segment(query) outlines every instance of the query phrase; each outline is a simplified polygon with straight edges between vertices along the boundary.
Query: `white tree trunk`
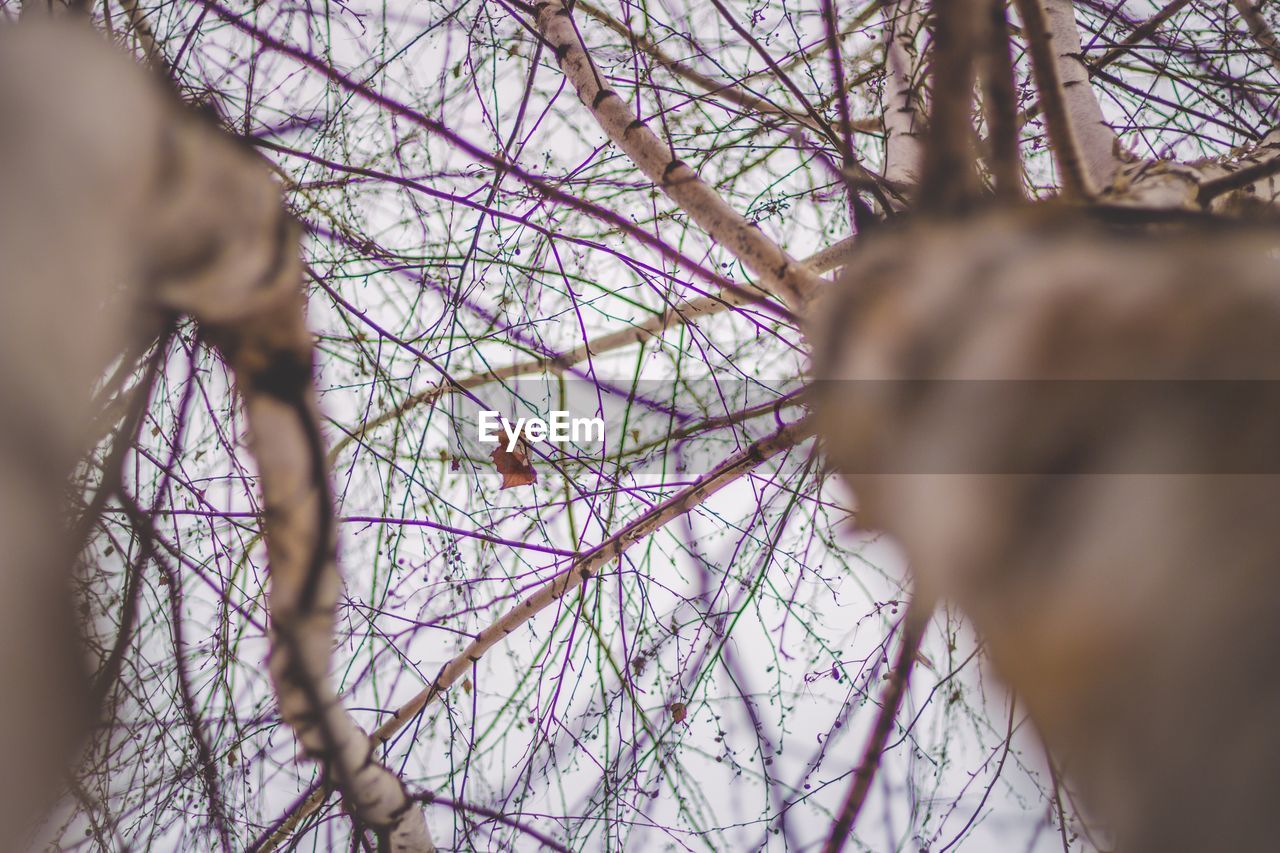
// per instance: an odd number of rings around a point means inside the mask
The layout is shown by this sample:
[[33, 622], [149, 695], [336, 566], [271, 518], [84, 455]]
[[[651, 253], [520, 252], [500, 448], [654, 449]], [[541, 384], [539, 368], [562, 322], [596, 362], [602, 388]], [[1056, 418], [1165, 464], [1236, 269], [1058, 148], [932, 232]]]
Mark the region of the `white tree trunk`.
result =
[[1087, 173], [1095, 188], [1107, 187], [1123, 162], [1118, 152], [1118, 141], [1114, 132], [1106, 122], [1083, 60], [1081, 40], [1072, 0], [1043, 0], [1053, 53], [1056, 57], [1069, 121]]
[[924, 112], [916, 83], [920, 56], [917, 41], [924, 13], [914, 0], [898, 0], [885, 6], [883, 11], [888, 29], [885, 47], [884, 113], [885, 151], [884, 174], [891, 183], [911, 187], [918, 181], [923, 160]]

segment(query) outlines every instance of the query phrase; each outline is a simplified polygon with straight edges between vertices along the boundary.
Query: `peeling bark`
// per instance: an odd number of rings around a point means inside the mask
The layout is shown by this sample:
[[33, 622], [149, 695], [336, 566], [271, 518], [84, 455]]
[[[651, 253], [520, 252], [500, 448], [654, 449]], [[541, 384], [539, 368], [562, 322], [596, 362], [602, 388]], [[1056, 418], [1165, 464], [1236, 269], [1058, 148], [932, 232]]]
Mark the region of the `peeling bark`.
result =
[[1215, 213], [1236, 216], [1248, 215], [1274, 218], [1280, 190], [1280, 129], [1274, 130], [1255, 145], [1228, 158], [1187, 163], [1159, 160], [1144, 160], [1127, 163], [1117, 173], [1112, 185], [1101, 194], [1099, 200], [1106, 203], [1141, 208]]
[[[642, 51], [659, 65], [675, 75], [693, 84], [717, 100], [729, 102], [747, 111], [782, 120], [814, 133], [820, 133], [824, 130], [801, 111], [791, 111], [754, 95], [740, 84], [715, 79], [668, 55], [661, 47], [646, 36], [636, 34], [606, 11], [595, 6], [585, 0], [577, 0], [575, 7], [625, 39], [635, 48]], [[869, 119], [853, 121], [855, 131], [868, 132], [877, 128], [879, 123]], [[852, 28], [847, 28], [843, 36]]]

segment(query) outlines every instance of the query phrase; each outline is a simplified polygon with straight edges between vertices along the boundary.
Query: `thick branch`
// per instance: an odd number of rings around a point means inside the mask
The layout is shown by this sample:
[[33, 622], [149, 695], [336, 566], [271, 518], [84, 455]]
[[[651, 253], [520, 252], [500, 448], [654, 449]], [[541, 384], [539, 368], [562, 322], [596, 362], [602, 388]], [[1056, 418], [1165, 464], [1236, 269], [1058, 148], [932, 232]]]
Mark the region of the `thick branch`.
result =
[[884, 171], [886, 180], [914, 187], [919, 178], [923, 157], [922, 133], [924, 112], [919, 97], [918, 87], [913, 84], [919, 58], [916, 42], [922, 20], [922, 13], [914, 9], [915, 0], [897, 0], [883, 8], [889, 30], [885, 48], [884, 112], [885, 154]]
[[1157, 229], [1102, 227], [1068, 206], [1050, 205], [943, 224], [925, 222], [868, 240], [815, 326], [816, 407], [828, 456], [858, 495], [858, 522], [896, 536], [910, 562], [916, 591], [948, 598], [965, 610], [1000, 673], [1017, 693], [1091, 811], [1114, 832], [1119, 850], [1268, 849], [1275, 834], [1268, 807], [1280, 785], [1280, 733], [1276, 731], [1280, 587], [1276, 572], [1280, 541], [1273, 519], [1256, 508], [1274, 505], [1280, 490], [1275, 383], [1280, 345], [1280, 303], [1274, 286], [1275, 229], [1169, 218]]
[[336, 561], [333, 509], [312, 381], [312, 341], [305, 324], [298, 226], [285, 214], [278, 190], [260, 160], [204, 123], [177, 116], [176, 150], [186, 182], [167, 196], [163, 220], [181, 233], [157, 229], [147, 262], [158, 304], [191, 315], [200, 323], [235, 371], [263, 496], [263, 534], [267, 545], [271, 581], [269, 600], [273, 638], [269, 666], [283, 720], [291, 726], [307, 755], [322, 762], [359, 823], [374, 830], [393, 851], [433, 851], [420, 806], [414, 804], [400, 778], [373, 758], [373, 745], [342, 707], [327, 675], [334, 634], [334, 611], [341, 584]]
[[[263, 524], [271, 570], [269, 602], [274, 639], [268, 666], [279, 698], [281, 718], [293, 728], [307, 754], [324, 762], [358, 822], [375, 830], [393, 850], [422, 851], [434, 849], [422, 815], [398, 776], [374, 759], [372, 743], [340, 705], [328, 678], [328, 664], [333, 643], [334, 608], [341, 584], [335, 560], [333, 514], [316, 407], [310, 383], [310, 340], [302, 319], [300, 288], [298, 298], [278, 311], [255, 319], [249, 336], [239, 324], [231, 341], [222, 343], [238, 376], [263, 494]], [[297, 336], [292, 346], [273, 340], [283, 327]], [[300, 277], [299, 264], [290, 264], [295, 288]], [[286, 375], [295, 378], [297, 385], [281, 384]]]
[[[1060, 40], [1053, 38], [1041, 0], [1014, 0], [1022, 22], [1040, 102], [1045, 114], [1048, 134], [1060, 175], [1064, 193], [1071, 198], [1090, 197], [1096, 188], [1091, 186], [1071, 118], [1059, 66]], [[1060, 25], [1062, 20], [1060, 15], [1053, 20]]]
[[[1143, 42], [1158, 30], [1160, 26], [1174, 14], [1188, 4], [1191, 0], [1173, 0], [1145, 22], [1137, 27], [1126, 37], [1095, 61], [1087, 64], [1091, 76], [1097, 74], [1118, 59], [1131, 51], [1133, 46]], [[1042, 105], [1038, 100], [1019, 115], [1019, 125], [1023, 124], [1039, 115], [1042, 110]]]
[[919, 208], [937, 213], [959, 213], [976, 198], [977, 190], [973, 137], [972, 106], [975, 77], [975, 52], [983, 30], [983, 6], [976, 0], [957, 0], [940, 6], [935, 10], [931, 67], [931, 98], [928, 138], [917, 200]]
[[1247, 0], [1231, 0], [1245, 22], [1251, 34], [1270, 59], [1274, 67], [1280, 72], [1280, 42], [1261, 13], [1262, 3], [1254, 5]]
[[1019, 127], [1017, 119], [1017, 89], [1010, 42], [1005, 0], [987, 0], [983, 56], [980, 65], [980, 75], [983, 97], [983, 110], [988, 130], [986, 157], [997, 197], [1013, 201], [1022, 197], [1022, 165], [1019, 153]]
[[[57, 428], [29, 425], [41, 443], [71, 430], [43, 477], [53, 483], [88, 419], [71, 407], [94, 375], [83, 371], [153, 334], [158, 317], [192, 316], [234, 369], [246, 412], [265, 505], [264, 532], [270, 564], [271, 672], [282, 715], [310, 757], [321, 760], [358, 822], [375, 829], [392, 850], [434, 850], [421, 813], [396, 775], [371, 758], [372, 744], [341, 707], [328, 678], [336, 597], [341, 583], [334, 558], [334, 525], [311, 377], [312, 345], [303, 317], [299, 228], [285, 213], [279, 191], [261, 162], [203, 118], [184, 111], [171, 93], [84, 27], [32, 25], [3, 33], [0, 112], [33, 132], [2, 141], [5, 196], [23, 201], [21, 212], [0, 203], [0, 252], [16, 286], [6, 288], [0, 314], [21, 317], [40, 300], [52, 300], [48, 316], [74, 343], [75, 359], [49, 355], [49, 374], [24, 369], [17, 389], [0, 370], [0, 388], [25, 410], [50, 412], [42, 397], [61, 404]], [[25, 318], [23, 332], [49, 341], [32, 318]], [[39, 694], [12, 677], [11, 689]], [[39, 392], [23, 407], [26, 385]]]
[[[1071, 155], [1081, 157], [1084, 170], [1095, 189], [1108, 186], [1122, 162], [1117, 153], [1118, 140], [1110, 127], [1106, 124], [1096, 95], [1091, 85], [1088, 71], [1083, 61], [1080, 34], [1071, 0], [1043, 0], [1049, 38], [1048, 48], [1052, 53], [1062, 92], [1063, 106], [1070, 136], [1079, 150]], [[1040, 72], [1037, 68], [1037, 80], [1042, 89], [1048, 82], [1041, 83]], [[1031, 3], [1023, 1], [1019, 3], [1019, 10]], [[1033, 33], [1029, 27], [1027, 35], [1030, 40]], [[1033, 46], [1032, 55], [1034, 64], [1036, 53]]]
[[678, 159], [613, 90], [604, 87], [604, 79], [587, 54], [568, 9], [557, 0], [537, 4], [537, 19], [539, 30], [553, 50], [559, 64], [581, 100], [613, 142], [619, 146], [648, 177], [717, 242], [726, 248], [757, 277], [763, 288], [795, 305], [803, 305], [824, 281], [788, 255], [756, 226], [732, 208], [684, 162]]

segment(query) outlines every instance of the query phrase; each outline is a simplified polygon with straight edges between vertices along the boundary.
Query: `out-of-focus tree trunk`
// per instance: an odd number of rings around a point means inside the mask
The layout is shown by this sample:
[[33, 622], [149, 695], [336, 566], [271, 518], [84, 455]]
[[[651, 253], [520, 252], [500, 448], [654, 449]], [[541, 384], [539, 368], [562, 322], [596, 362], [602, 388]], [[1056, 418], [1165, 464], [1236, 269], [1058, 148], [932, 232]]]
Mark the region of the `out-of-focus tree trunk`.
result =
[[[1280, 298], [1274, 211], [1275, 135], [1230, 162], [1141, 161], [1121, 149], [1091, 89], [1072, 3], [1061, 0], [1016, 0], [1064, 196], [1075, 204], [1008, 205], [989, 211], [963, 182], [970, 88], [960, 73], [974, 58], [963, 40], [937, 38], [931, 128], [918, 212], [913, 219], [865, 237], [842, 280], [809, 311], [821, 433], [831, 460], [852, 485], [860, 525], [892, 532], [910, 559], [919, 596], [954, 602], [966, 613], [1088, 808], [1127, 850], [1268, 849], [1274, 834], [1268, 805], [1280, 794], [1280, 658], [1280, 535], [1270, 515], [1280, 502], [1280, 399], [1271, 389], [1280, 375]], [[938, 34], [965, 23], [965, 8], [935, 5]]]
[[[398, 777], [373, 757], [373, 746], [340, 704], [327, 677], [341, 576], [337, 572], [331, 499], [312, 383], [311, 337], [305, 326], [298, 232], [263, 164], [85, 27], [34, 21], [0, 31], [0, 252], [5, 279], [0, 290], [0, 494], [0, 674], [6, 697], [0, 716], [0, 835], [13, 839], [52, 794], [91, 715], [65, 586], [74, 552], [62, 525], [63, 488], [72, 468], [91, 445], [91, 390], [113, 360], [155, 334], [159, 317], [192, 316], [235, 372], [263, 496], [264, 532], [271, 568], [272, 649], [269, 664], [282, 716], [308, 756], [320, 761], [357, 821], [391, 850], [433, 851], [422, 813]], [[215, 822], [222, 819], [219, 802], [209, 803]]]
[[[90, 398], [93, 385], [136, 333], [134, 272], [117, 230], [135, 221], [150, 190], [125, 163], [154, 155], [157, 141], [142, 130], [158, 123], [154, 92], [136, 87], [131, 68], [116, 61], [103, 62], [91, 86], [81, 84], [82, 64], [47, 61], [55, 39], [49, 29], [35, 26], [0, 30], [0, 166], [0, 398], [0, 683], [0, 844], [22, 846], [19, 831], [57, 791], [61, 774], [92, 717], [69, 592], [69, 568], [75, 555], [65, 513], [64, 488], [74, 465], [90, 444]], [[85, 38], [88, 62], [104, 59], [106, 48]], [[114, 227], [104, 227], [103, 210], [113, 211]], [[81, 240], [76, 250], [66, 249], [69, 234]], [[22, 85], [38, 75], [38, 85]]]
[[1274, 835], [1270, 807], [1280, 789], [1280, 553], [1280, 534], [1273, 516], [1280, 503], [1280, 407], [1269, 385], [1280, 377], [1280, 296], [1274, 230], [1220, 225], [1103, 226], [1069, 210], [1032, 208], [955, 222], [921, 222], [867, 241], [838, 288], [812, 315], [825, 449], [851, 482], [860, 525], [887, 530], [903, 543], [921, 593], [957, 602], [986, 641], [994, 663], [1022, 700], [1086, 803], [1128, 850], [1267, 849]]

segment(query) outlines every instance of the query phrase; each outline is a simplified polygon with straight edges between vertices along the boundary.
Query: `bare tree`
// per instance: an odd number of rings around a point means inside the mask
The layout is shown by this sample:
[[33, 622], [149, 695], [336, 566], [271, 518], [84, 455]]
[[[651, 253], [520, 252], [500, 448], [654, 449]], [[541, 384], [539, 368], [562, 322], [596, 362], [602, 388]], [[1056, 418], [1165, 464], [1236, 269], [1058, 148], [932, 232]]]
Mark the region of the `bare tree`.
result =
[[[14, 688], [0, 720], [0, 823], [19, 846], [389, 848], [807, 847], [1249, 849], [1267, 846], [1267, 803], [1280, 788], [1270, 653], [1279, 631], [1270, 386], [1279, 315], [1274, 294], [1277, 57], [1272, 10], [1243, 3], [983, 2], [782, 5], [729, 3], [181, 4], [108, 2], [0, 5], [0, 268], [0, 392], [9, 405], [0, 451], [5, 558], [0, 673]], [[603, 420], [602, 442], [479, 444], [480, 411], [516, 418], [562, 410]]]

